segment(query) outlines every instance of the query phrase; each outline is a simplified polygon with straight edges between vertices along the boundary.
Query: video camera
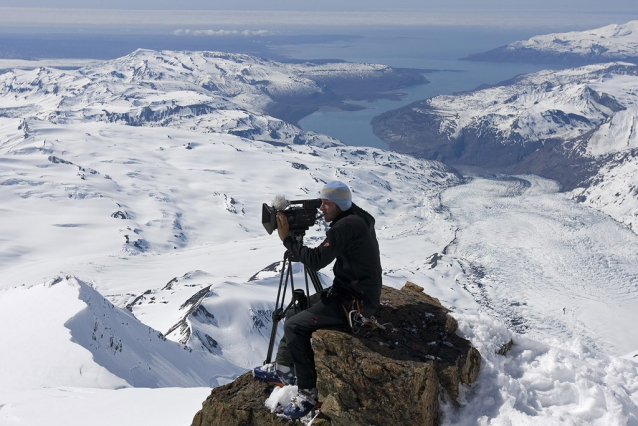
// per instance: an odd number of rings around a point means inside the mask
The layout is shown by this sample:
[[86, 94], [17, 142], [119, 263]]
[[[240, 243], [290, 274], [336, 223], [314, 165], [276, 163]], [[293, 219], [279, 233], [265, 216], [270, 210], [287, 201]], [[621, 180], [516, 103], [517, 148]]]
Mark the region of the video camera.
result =
[[283, 212], [287, 218], [289, 225], [291, 234], [303, 234], [318, 220], [317, 211], [322, 203], [321, 199], [313, 199], [288, 201], [282, 196], [277, 196], [271, 207], [263, 202], [262, 211], [262, 223], [269, 235], [277, 228], [276, 215], [278, 211]]
[[[302, 310], [309, 306], [308, 296], [310, 292], [308, 278], [312, 281], [316, 294], [324, 290], [316, 271], [304, 265], [304, 272], [306, 292], [301, 289], [295, 289], [294, 283], [292, 262], [302, 261], [290, 250], [285, 250], [283, 260], [277, 297], [272, 317], [273, 322], [267, 355], [264, 365], [271, 362], [279, 322], [285, 318], [287, 309], [293, 307]], [[271, 206], [263, 202], [262, 213], [262, 223], [269, 235], [278, 227], [276, 217], [278, 212], [282, 212], [287, 218], [290, 234], [298, 241], [302, 243], [305, 233], [321, 216], [316, 213], [322, 203], [322, 199], [315, 199], [288, 201], [281, 195], [276, 197]], [[285, 309], [286, 291], [289, 281], [292, 292], [292, 299]]]

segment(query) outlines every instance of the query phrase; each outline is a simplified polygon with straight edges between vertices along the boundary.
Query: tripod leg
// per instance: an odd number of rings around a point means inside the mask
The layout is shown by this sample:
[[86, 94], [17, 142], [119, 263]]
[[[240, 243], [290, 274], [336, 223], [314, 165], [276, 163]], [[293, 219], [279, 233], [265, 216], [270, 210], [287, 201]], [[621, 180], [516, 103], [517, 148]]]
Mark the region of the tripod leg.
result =
[[[276, 337], [279, 322], [284, 318], [285, 313], [283, 308], [288, 280], [290, 277], [292, 289], [295, 290], [292, 281], [292, 266], [288, 250], [284, 254], [283, 265], [281, 273], [275, 309], [272, 314], [272, 319], [273, 321], [267, 354], [264, 364], [269, 364], [272, 360], [272, 354]], [[284, 275], [286, 276], [285, 281], [284, 280]], [[283, 287], [283, 293], [282, 290], [282, 285]]]
[[323, 288], [316, 271], [312, 270], [313, 269], [308, 269], [306, 272], [310, 277], [315, 289], [315, 292], [320, 293], [323, 289]]
[[266, 360], [265, 359], [264, 364], [269, 364], [272, 360], [272, 354], [274, 347], [274, 342], [276, 338], [277, 330], [280, 319], [276, 319], [276, 321], [273, 317], [273, 322], [269, 344]]
[[[289, 278], [293, 295], [293, 299], [291, 303], [294, 303], [294, 283], [292, 271], [292, 257], [287, 250], [284, 255], [283, 267], [281, 273], [279, 286], [275, 308], [272, 315], [273, 322], [267, 355], [264, 365], [272, 361], [272, 353], [274, 349], [274, 342], [276, 338], [277, 330], [279, 322], [285, 317], [285, 312], [283, 308]], [[304, 264], [304, 272], [306, 283], [306, 297], [310, 296], [308, 280], [309, 275], [316, 293], [322, 292], [323, 288], [316, 271], [309, 269]], [[286, 277], [284, 282], [284, 274]]]

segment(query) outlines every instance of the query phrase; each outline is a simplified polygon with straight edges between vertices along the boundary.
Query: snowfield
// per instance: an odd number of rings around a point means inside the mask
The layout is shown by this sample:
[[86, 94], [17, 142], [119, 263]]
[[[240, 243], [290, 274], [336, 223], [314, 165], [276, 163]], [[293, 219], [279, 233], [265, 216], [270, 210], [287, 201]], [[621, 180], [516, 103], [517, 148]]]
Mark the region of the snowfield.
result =
[[[354, 201], [376, 217], [385, 284], [399, 289], [409, 279], [453, 310], [464, 334], [481, 351], [484, 360], [477, 384], [464, 390], [460, 408], [444, 400], [441, 416], [443, 425], [638, 425], [638, 337], [632, 328], [638, 311], [638, 236], [605, 215], [568, 199], [553, 182], [531, 176], [464, 179], [444, 165], [376, 149], [323, 144], [264, 141], [193, 126], [191, 121], [139, 126], [82, 115], [98, 104], [60, 102], [59, 92], [83, 87], [82, 100], [98, 96], [74, 77], [57, 91], [3, 91], [0, 135], [0, 322], [4, 326], [0, 359], [0, 425], [188, 425], [212, 387], [227, 383], [265, 359], [284, 249], [276, 235], [268, 235], [261, 225], [261, 207], [283, 193], [289, 199], [315, 198], [325, 182], [338, 178], [352, 186]], [[148, 79], [132, 80], [119, 89], [142, 102], [147, 102]], [[327, 225], [320, 220], [304, 237], [309, 246], [320, 243]], [[38, 70], [29, 74], [34, 87], [58, 70]], [[511, 339], [515, 345], [506, 357], [494, 353]], [[150, 57], [146, 70], [169, 66]], [[319, 275], [324, 285], [330, 285], [331, 273], [328, 268]], [[295, 266], [295, 284], [303, 283], [302, 268]], [[179, 79], [170, 66], [161, 77]]]
[[487, 52], [471, 55], [467, 59], [476, 60], [551, 63], [583, 63], [604, 62], [614, 60], [628, 60], [634, 62], [638, 59], [638, 21], [631, 21], [624, 24], [612, 24], [599, 28], [583, 31], [575, 31], [563, 33], [554, 33], [535, 36], [528, 39], [514, 42]]
[[511, 329], [522, 332], [535, 339], [548, 335], [566, 339], [577, 338], [589, 347], [617, 356], [633, 351], [638, 340], [638, 331], [629, 325], [638, 322], [638, 312], [635, 308], [638, 301], [638, 265], [635, 261], [638, 245], [635, 234], [598, 211], [576, 205], [559, 192], [555, 182], [533, 176], [513, 177], [478, 178], [444, 192], [442, 201], [459, 225], [456, 239], [447, 252], [462, 260], [468, 280], [464, 285], [487, 312], [509, 325]]
[[614, 24], [599, 28], [585, 31], [577, 31], [565, 33], [558, 33], [536, 36], [527, 40], [514, 42], [506, 46], [506, 50], [528, 49], [539, 51], [547, 51], [563, 53], [573, 53], [585, 56], [598, 56], [602, 59], [607, 58], [638, 57], [638, 21], [631, 21], [624, 24]]

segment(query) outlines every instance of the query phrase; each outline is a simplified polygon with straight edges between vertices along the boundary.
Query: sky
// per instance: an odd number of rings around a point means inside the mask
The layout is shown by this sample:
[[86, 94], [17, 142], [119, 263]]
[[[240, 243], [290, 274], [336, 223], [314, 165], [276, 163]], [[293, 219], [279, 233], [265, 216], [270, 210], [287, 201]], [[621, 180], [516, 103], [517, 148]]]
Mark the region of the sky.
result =
[[2, 4], [6, 7], [84, 8], [89, 9], [136, 9], [165, 10], [286, 10], [295, 11], [425, 11], [435, 9], [451, 9], [455, 10], [474, 9], [508, 10], [512, 9], [555, 10], [577, 10], [636, 11], [638, 7], [634, 0], [616, 0], [604, 2], [597, 0], [562, 0], [558, 3], [554, 0], [537, 0], [533, 2], [518, 0], [403, 0], [391, 2], [384, 0], [325, 0], [318, 2], [291, 0], [237, 0], [233, 1], [207, 0], [187, 0], [177, 2], [173, 0], [112, 0], [108, 2], [80, 0], [3, 0]]
[[615, 0], [609, 3], [596, 0], [537, 0], [533, 2], [518, 0], [426, 0], [403, 0], [391, 2], [384, 0], [325, 0], [318, 2], [291, 0], [238, 0], [234, 1], [204, 0], [175, 1], [171, 0], [113, 0], [106, 2], [79, 0], [3, 0], [0, 9], [0, 24], [5, 32], [10, 28], [53, 26], [74, 28], [80, 25], [103, 26], [169, 26], [181, 28], [216, 28], [242, 26], [248, 28], [282, 26], [330, 26], [334, 27], [383, 25], [388, 26], [462, 25], [482, 26], [566, 28], [580, 30], [638, 19], [638, 2], [631, 0]]

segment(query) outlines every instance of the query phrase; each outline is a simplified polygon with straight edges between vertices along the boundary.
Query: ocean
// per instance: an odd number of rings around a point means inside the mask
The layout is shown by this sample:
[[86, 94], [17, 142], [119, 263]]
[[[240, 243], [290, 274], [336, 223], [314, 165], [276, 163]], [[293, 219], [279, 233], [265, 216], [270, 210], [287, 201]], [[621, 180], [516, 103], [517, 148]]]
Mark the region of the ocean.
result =
[[287, 53], [298, 58], [339, 58], [354, 62], [370, 62], [386, 64], [391, 66], [435, 70], [424, 74], [429, 83], [404, 89], [405, 96], [398, 101], [384, 99], [371, 102], [353, 102], [366, 108], [358, 111], [318, 111], [298, 122], [302, 128], [328, 134], [349, 145], [377, 147], [387, 149], [387, 144], [373, 134], [369, 121], [375, 116], [387, 111], [399, 108], [415, 101], [439, 95], [472, 90], [482, 85], [493, 85], [519, 75], [555, 67], [551, 65], [476, 62], [459, 59], [472, 53], [486, 51], [518, 40], [525, 39], [537, 34], [529, 29], [517, 31], [492, 28], [437, 27], [431, 28], [381, 30], [359, 33], [363, 37], [353, 40], [319, 44], [302, 49], [291, 46]]
[[396, 67], [435, 70], [423, 73], [430, 83], [403, 89], [401, 100], [378, 100], [370, 102], [352, 102], [366, 108], [355, 111], [320, 110], [299, 121], [301, 128], [330, 135], [349, 145], [387, 148], [387, 144], [373, 134], [370, 121], [374, 116], [403, 106], [415, 101], [439, 95], [471, 90], [485, 84], [496, 84], [520, 74], [528, 73], [551, 67], [529, 64], [484, 63], [460, 60], [463, 56], [488, 50], [542, 33], [531, 29], [438, 26], [434, 27], [362, 28], [332, 30], [316, 29], [269, 31], [267, 35], [242, 35], [206, 36], [176, 35], [164, 30], [140, 34], [130, 33], [109, 34], [75, 33], [42, 33], [0, 34], [0, 59], [113, 59], [127, 54], [139, 48], [159, 50], [215, 50], [250, 54], [276, 60], [344, 60], [352, 62], [380, 63]]

